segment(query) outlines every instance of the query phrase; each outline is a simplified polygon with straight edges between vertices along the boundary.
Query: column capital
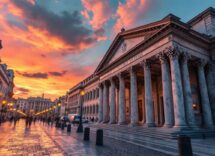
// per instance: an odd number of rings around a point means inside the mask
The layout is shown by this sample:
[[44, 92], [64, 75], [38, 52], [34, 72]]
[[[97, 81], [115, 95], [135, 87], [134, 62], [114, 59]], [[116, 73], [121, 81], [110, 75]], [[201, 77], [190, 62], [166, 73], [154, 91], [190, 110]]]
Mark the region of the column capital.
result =
[[104, 82], [99, 82], [98, 86], [99, 88], [102, 87], [103, 83]]
[[173, 60], [178, 59], [179, 56], [181, 52], [179, 48], [180, 47], [175, 46], [171, 46], [167, 48], [164, 50], [164, 52], [169, 58], [169, 59]]
[[121, 73], [116, 74], [116, 78], [117, 77], [120, 79], [124, 78], [125, 74], [123, 72], [119, 72]]
[[184, 52], [182, 54], [182, 60], [181, 58], [182, 63], [185, 63], [193, 57], [189, 54], [190, 53]]
[[206, 73], [207, 73], [211, 72], [214, 67], [214, 62], [213, 61], [209, 61], [206, 67]]
[[151, 67], [151, 62], [148, 60], [143, 60], [143, 62], [142, 60], [140, 64], [146, 69], [150, 69]]
[[203, 67], [204, 68], [207, 63], [207, 60], [203, 59], [199, 59], [195, 61], [197, 62], [196, 63], [197, 67]]
[[134, 72], [138, 71], [137, 70], [137, 67], [136, 66], [132, 66], [127, 69], [127, 70], [129, 73]]
[[155, 56], [160, 60], [161, 65], [162, 64], [167, 62], [167, 58], [165, 54], [166, 53], [160, 53]]
[[112, 77], [110, 77], [109, 80], [111, 84], [114, 82], [114, 76]]

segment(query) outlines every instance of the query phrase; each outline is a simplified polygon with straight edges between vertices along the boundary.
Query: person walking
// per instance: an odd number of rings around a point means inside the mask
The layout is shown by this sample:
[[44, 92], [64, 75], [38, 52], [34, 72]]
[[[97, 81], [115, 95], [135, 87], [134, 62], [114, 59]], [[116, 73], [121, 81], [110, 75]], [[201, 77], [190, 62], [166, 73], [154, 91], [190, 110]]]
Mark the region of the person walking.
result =
[[28, 128], [29, 122], [29, 115], [27, 115], [26, 118], [26, 128]]
[[17, 119], [18, 121], [18, 116], [16, 114], [13, 119], [14, 121], [14, 127], [16, 127]]

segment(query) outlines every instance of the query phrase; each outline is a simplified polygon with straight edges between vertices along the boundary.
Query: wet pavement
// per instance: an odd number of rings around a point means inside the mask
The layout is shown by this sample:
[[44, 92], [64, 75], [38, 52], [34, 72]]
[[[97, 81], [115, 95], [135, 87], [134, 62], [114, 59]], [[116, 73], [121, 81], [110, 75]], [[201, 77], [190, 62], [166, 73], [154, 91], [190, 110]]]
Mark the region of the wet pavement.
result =
[[72, 135], [57, 129], [55, 127], [51, 127], [45, 126], [40, 123], [32, 124], [31, 128], [25, 128], [25, 122], [22, 120], [17, 123], [16, 127], [9, 123], [5, 123], [0, 126], [0, 156], [86, 156], [84, 155], [91, 156], [106, 156], [110, 154], [110, 153], [106, 147], [100, 147], [96, 146], [91, 143], [82, 141], [75, 139]]

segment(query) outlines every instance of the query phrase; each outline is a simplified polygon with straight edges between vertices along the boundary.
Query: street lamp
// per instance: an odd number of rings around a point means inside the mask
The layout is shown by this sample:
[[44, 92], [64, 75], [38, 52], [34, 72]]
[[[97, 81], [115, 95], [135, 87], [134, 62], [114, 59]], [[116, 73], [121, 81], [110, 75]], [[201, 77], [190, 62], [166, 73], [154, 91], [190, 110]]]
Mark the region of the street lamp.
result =
[[80, 93], [80, 115], [79, 124], [77, 129], [77, 133], [82, 133], [83, 131], [82, 117], [82, 113], [83, 101], [83, 97], [85, 94], [84, 90], [81, 90]]

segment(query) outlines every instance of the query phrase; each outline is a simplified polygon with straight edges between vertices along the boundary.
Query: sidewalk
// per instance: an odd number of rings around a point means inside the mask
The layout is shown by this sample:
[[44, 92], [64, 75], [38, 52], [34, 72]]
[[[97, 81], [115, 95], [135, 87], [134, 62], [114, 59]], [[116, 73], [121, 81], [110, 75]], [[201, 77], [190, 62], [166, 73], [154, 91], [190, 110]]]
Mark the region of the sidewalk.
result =
[[76, 133], [76, 127], [72, 127], [72, 129], [71, 133], [67, 133], [66, 128], [65, 128], [63, 132], [61, 129], [58, 129], [53, 126], [54, 127], [48, 126], [43, 126], [41, 123], [40, 127], [41, 126], [45, 132], [55, 143], [60, 149], [64, 151], [65, 155], [72, 156], [109, 156], [113, 154], [109, 148], [105, 146], [97, 146], [91, 142], [83, 141], [83, 133]]

